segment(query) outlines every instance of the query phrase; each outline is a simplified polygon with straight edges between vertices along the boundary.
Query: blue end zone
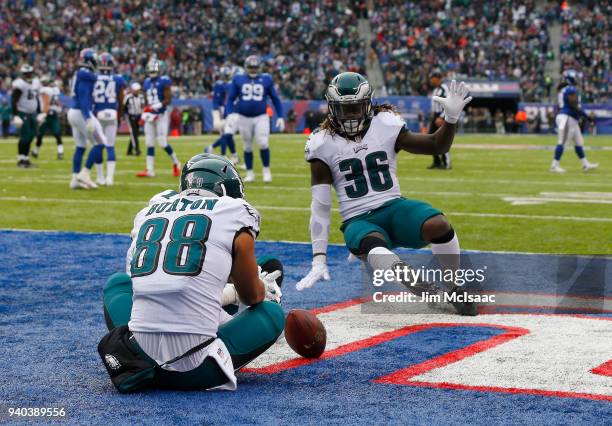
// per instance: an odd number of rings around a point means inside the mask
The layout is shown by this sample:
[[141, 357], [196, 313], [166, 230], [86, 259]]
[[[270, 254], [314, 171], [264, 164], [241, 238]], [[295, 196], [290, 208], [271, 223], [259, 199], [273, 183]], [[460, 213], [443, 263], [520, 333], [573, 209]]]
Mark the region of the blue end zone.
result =
[[[37, 232], [0, 231], [0, 336], [3, 385], [0, 389], [0, 406], [6, 415], [6, 407], [66, 407], [69, 421], [76, 423], [122, 424], [126, 421], [165, 424], [236, 424], [253, 423], [286, 424], [343, 423], [439, 424], [564, 423], [603, 424], [612, 414], [612, 404], [590, 400], [423, 388], [371, 383], [372, 379], [499, 334], [502, 330], [485, 327], [464, 327], [433, 329], [407, 335], [361, 351], [272, 375], [240, 374], [238, 392], [152, 392], [134, 395], [120, 395], [113, 388], [97, 355], [96, 346], [105, 329], [101, 304], [102, 285], [110, 274], [125, 268], [124, 256], [130, 241], [127, 236], [115, 235]], [[301, 244], [259, 242], [258, 255], [275, 255], [283, 261], [286, 273], [283, 290], [285, 309], [318, 307], [361, 296], [359, 288], [340, 278], [355, 276], [358, 265], [346, 263], [347, 249], [337, 246], [329, 247], [330, 267], [335, 280], [318, 284], [315, 290], [298, 293], [293, 284], [309, 270], [310, 246]], [[501, 255], [510, 268], [521, 268], [528, 262], [558, 266], [559, 257], [513, 255]], [[579, 275], [578, 260], [569, 260], [560, 273]], [[581, 286], [574, 291], [610, 295], [610, 289], [604, 285], [586, 290]], [[515, 281], [521, 285], [521, 290], [534, 290], [535, 282], [528, 276]]]

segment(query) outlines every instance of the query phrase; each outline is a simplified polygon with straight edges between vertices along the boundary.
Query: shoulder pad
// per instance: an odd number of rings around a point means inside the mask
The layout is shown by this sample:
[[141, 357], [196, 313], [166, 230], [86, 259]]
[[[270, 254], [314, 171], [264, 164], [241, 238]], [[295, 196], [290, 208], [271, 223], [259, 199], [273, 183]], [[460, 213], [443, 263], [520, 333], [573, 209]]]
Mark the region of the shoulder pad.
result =
[[310, 161], [316, 159], [320, 159], [325, 161], [326, 157], [325, 150], [326, 140], [329, 135], [327, 131], [321, 130], [317, 128], [314, 132], [310, 134], [305, 146], [305, 157], [306, 161]]
[[389, 111], [384, 111], [377, 113], [373, 120], [377, 120], [381, 122], [384, 126], [404, 126], [405, 122], [403, 118], [397, 113]]
[[23, 85], [24, 82], [25, 81], [20, 78], [16, 78], [12, 83], [12, 87], [16, 89], [21, 89]]

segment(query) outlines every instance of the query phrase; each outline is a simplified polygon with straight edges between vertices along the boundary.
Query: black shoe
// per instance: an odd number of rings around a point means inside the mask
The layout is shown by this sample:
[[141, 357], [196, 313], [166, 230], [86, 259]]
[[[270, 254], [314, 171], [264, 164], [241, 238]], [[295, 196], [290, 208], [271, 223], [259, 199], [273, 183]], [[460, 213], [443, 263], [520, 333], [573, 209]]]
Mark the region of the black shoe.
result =
[[39, 155], [38, 152], [32, 150], [30, 154], [32, 157], [37, 158], [38, 158]]
[[125, 154], [128, 156], [133, 156], [134, 154], [133, 155], [132, 151], [129, 151]]
[[435, 169], [439, 169], [440, 167], [440, 165], [434, 163], [432, 164], [428, 167], [426, 168], [430, 170]]
[[136, 156], [140, 156], [141, 155], [141, 151], [139, 150], [137, 150], [135, 154]]
[[18, 160], [17, 166], [23, 168], [34, 168], [38, 167], [36, 165], [31, 163], [30, 160], [20, 160], [19, 162]]
[[[459, 315], [464, 316], [477, 316], [478, 312], [476, 303], [468, 301], [462, 301], [455, 299], [451, 299], [450, 302], [453, 306]], [[466, 290], [459, 286], [455, 286], [449, 293], [449, 296], [456, 295], [457, 298], [464, 298], [469, 294]]]
[[23, 168], [27, 168], [26, 164], [25, 166], [25, 161], [23, 160], [18, 160], [17, 165], [17, 167]]
[[57, 156], [57, 160], [63, 160], [64, 158], [64, 154], [62, 153], [58, 153]]

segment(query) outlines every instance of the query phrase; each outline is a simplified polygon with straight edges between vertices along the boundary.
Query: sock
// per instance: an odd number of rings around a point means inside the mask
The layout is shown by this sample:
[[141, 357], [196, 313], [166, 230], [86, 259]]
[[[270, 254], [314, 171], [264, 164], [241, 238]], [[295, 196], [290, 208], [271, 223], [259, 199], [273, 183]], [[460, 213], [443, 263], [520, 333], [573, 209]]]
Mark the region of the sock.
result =
[[213, 149], [218, 147], [221, 146], [224, 135], [222, 135], [212, 144], [211, 148]]
[[225, 135], [223, 135], [219, 140], [220, 145], [221, 149], [221, 155], [224, 156], [226, 155], [227, 147], [227, 136]]
[[564, 145], [562, 144], [558, 144], [555, 149], [554, 158], [556, 161], [560, 161], [561, 158], [563, 154], [564, 149]]
[[226, 144], [230, 151], [230, 153], [235, 154], [236, 152], [235, 143], [233, 137], [234, 136], [230, 133], [229, 133], [225, 135], [226, 137]]
[[[576, 155], [577, 155], [580, 160], [584, 160], [586, 159], [586, 158], [583, 147], [581, 146], [576, 145], [575, 148]], [[584, 161], [583, 162], [584, 165]]]
[[246, 152], [245, 150], [244, 155], [244, 160], [246, 167], [247, 170], [252, 170], [253, 168], [253, 152]]
[[81, 171], [83, 157], [85, 152], [85, 148], [83, 147], [79, 147], [77, 146], [73, 156], [73, 174], [77, 174]]
[[112, 180], [110, 181], [114, 180], [114, 176], [116, 167], [116, 162], [114, 161], [108, 160], [107, 163], [107, 179]]
[[451, 270], [455, 271], [459, 269], [460, 265], [460, 247], [457, 235], [452, 231], [452, 238], [448, 241], [441, 243], [432, 243], [431, 246], [432, 252], [436, 257], [441, 267], [445, 270]]
[[104, 146], [100, 144], [95, 144], [90, 151], [85, 164], [85, 169], [86, 167], [89, 171], [91, 169], [96, 161], [102, 153]]
[[265, 148], [267, 149], [260, 149], [260, 155], [262, 162], [263, 167], [269, 167], [270, 163], [270, 152], [269, 148]]
[[151, 172], [152, 174], [154, 171], [154, 159], [155, 151], [154, 147], [149, 147], [147, 148], [146, 167], [147, 171]]
[[558, 160], [554, 160], [554, 158], [552, 162], [552, 167], [558, 167], [560, 164]]
[[178, 157], [177, 159], [176, 153], [175, 153], [170, 145], [166, 145], [164, 148], [164, 149], [166, 152], [171, 158], [174, 164], [177, 165], [179, 164]]
[[112, 162], [116, 161], [116, 156], [115, 149], [114, 145], [113, 147], [109, 146], [108, 148], [107, 146], [107, 161], [112, 161]]
[[64, 154], [64, 145], [60, 142], [57, 146], [57, 150], [58, 154]]
[[96, 171], [96, 175], [98, 180], [103, 181], [104, 179], [104, 172], [103, 163], [97, 163], [96, 161], [95, 165]]

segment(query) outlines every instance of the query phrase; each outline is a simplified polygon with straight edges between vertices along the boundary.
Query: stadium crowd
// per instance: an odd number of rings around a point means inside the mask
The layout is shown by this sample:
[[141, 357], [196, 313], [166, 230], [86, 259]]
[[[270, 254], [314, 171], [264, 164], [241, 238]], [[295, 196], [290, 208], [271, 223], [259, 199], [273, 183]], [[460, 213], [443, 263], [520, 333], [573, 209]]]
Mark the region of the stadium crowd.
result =
[[553, 59], [548, 28], [554, 23], [562, 23], [561, 68], [576, 67], [584, 76], [584, 102], [595, 102], [609, 99], [610, 48], [609, 43], [611, 3], [591, 0], [567, 3], [534, 1], [436, 0], [425, 2], [398, 0], [339, 1], [325, 0], [273, 0], [262, 2], [239, 0], [203, 0], [195, 7], [192, 1], [149, 0], [112, 0], [42, 2], [26, 0], [19, 2], [0, 2], [0, 89], [5, 88], [23, 60], [32, 63], [39, 74], [48, 73], [58, 76], [66, 86], [71, 77], [79, 50], [87, 45], [111, 52], [121, 64], [118, 71], [129, 78], [142, 79], [147, 59], [154, 55], [163, 59], [181, 97], [209, 95], [220, 66], [240, 63], [250, 54], [262, 55], [266, 71], [272, 74], [282, 97], [288, 99], [319, 99], [326, 82], [341, 69], [365, 73], [366, 51], [363, 34], [358, 32], [358, 19], [368, 16], [375, 36], [371, 46], [382, 66], [387, 95], [426, 95], [431, 92], [427, 78], [431, 69], [441, 67], [450, 74], [489, 79], [518, 79], [527, 102], [551, 96], [552, 78], [544, 72], [547, 59]]
[[283, 97], [297, 99], [320, 98], [325, 80], [340, 70], [364, 71], [365, 56], [363, 44], [357, 32], [357, 15], [347, 6], [348, 2], [303, 0], [292, 2], [277, 0], [263, 2], [232, 0], [209, 0], [198, 3], [197, 7], [190, 1], [153, 0], [145, 2], [137, 0], [80, 2], [63, 0], [52, 2], [36, 2], [28, 0], [22, 2], [0, 2], [0, 75], [3, 79], [14, 75], [20, 61], [30, 61], [39, 74], [50, 73], [57, 76], [66, 84], [71, 76], [81, 47], [94, 47], [101, 51], [110, 51], [120, 63], [119, 72], [131, 77], [142, 78], [147, 60], [153, 55], [165, 61], [167, 68], [182, 96], [209, 95], [218, 68], [225, 64], [240, 64], [250, 54], [261, 54], [268, 72], [273, 74]]

